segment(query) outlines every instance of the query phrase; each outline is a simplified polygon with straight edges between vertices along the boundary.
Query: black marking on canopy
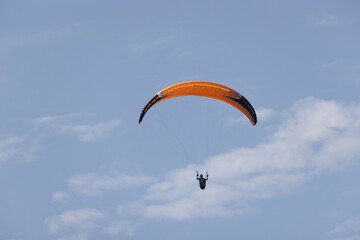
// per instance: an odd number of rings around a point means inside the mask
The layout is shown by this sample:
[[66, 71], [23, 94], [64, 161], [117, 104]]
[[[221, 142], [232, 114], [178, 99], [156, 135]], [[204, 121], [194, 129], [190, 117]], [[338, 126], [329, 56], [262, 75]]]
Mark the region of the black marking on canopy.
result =
[[155, 104], [159, 101], [164, 98], [164, 96], [160, 97], [157, 93], [144, 107], [140, 115], [139, 120], [139, 124], [140, 124], [147, 111]]
[[238, 98], [234, 98], [229, 96], [225, 96], [228, 98], [236, 102], [242, 106], [243, 107], [249, 112], [252, 119], [253, 119], [254, 125], [257, 123], [257, 118], [256, 113], [254, 109], [250, 103], [244, 96], [240, 95], [242, 97]]

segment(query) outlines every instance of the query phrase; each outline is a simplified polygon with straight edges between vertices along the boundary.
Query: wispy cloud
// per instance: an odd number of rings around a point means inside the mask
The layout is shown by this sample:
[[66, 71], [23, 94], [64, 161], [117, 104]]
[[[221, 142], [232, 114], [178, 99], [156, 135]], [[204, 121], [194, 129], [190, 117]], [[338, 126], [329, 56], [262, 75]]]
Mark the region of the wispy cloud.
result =
[[137, 56], [145, 54], [151, 52], [155, 49], [160, 49], [175, 41], [176, 39], [176, 35], [174, 34], [167, 34], [169, 35], [157, 36], [142, 36], [140, 40], [134, 42], [130, 48], [131, 52], [132, 55], [136, 55]]
[[134, 224], [130, 224], [129, 222], [125, 221], [115, 221], [113, 222], [112, 222], [103, 228], [102, 232], [111, 237], [117, 236], [122, 233], [124, 233], [128, 235], [129, 236], [133, 236], [135, 233], [135, 229]]
[[355, 218], [351, 218], [335, 226], [335, 228], [330, 232], [333, 233], [345, 233], [353, 230], [358, 231], [360, 231], [360, 218], [359, 218], [353, 217]]
[[14, 135], [10, 137], [0, 140], [0, 163], [13, 161], [24, 162], [29, 162], [38, 158], [38, 153], [42, 147], [42, 143], [51, 136], [62, 134], [70, 134], [76, 137], [78, 141], [85, 142], [95, 141], [104, 139], [108, 135], [118, 126], [120, 125], [120, 119], [114, 119], [109, 121], [94, 123], [86, 123], [95, 116], [91, 114], [77, 113], [72, 114], [53, 116], [48, 116], [37, 118], [26, 123], [26, 126], [20, 128], [25, 130], [19, 135]]
[[325, 68], [330, 69], [328, 68], [333, 68], [344, 62], [344, 59], [335, 59], [335, 60], [328, 62], [324, 64], [322, 64], [322, 67]]
[[69, 194], [65, 192], [59, 191], [55, 192], [54, 192], [52, 196], [54, 201], [62, 201], [68, 198], [69, 196]]
[[0, 141], [0, 163], [3, 162], [16, 160], [17, 161], [27, 162], [31, 161], [35, 158], [34, 155], [37, 150], [38, 150], [38, 146], [34, 143], [29, 143], [25, 137], [21, 136], [16, 136], [14, 137], [10, 137], [4, 140]]
[[[57, 216], [50, 217], [45, 220], [48, 226], [48, 230], [50, 234], [64, 234], [68, 229], [72, 229], [75, 235], [67, 236], [58, 239], [87, 239], [93, 231], [112, 237], [122, 235], [133, 236], [135, 233], [135, 228], [142, 224], [138, 222], [136, 223], [125, 220], [116, 220], [116, 218], [109, 222], [108, 215], [104, 211], [100, 211], [96, 209], [91, 208], [89, 209], [82, 209], [67, 211]], [[147, 185], [155, 181], [155, 178], [147, 176], [141, 174], [127, 175], [116, 173], [112, 173], [107, 175], [103, 174], [89, 173], [84, 174], [79, 174], [71, 177], [67, 180], [69, 192], [59, 191], [52, 193], [53, 200], [59, 202], [69, 200], [72, 195], [79, 195], [96, 197], [107, 191], [113, 191]]]
[[352, 236], [340, 238], [335, 238], [332, 240], [360, 240], [360, 235], [356, 236]]
[[70, 32], [70, 28], [60, 28], [58, 29], [50, 29], [42, 31], [25, 34], [21, 35], [1, 36], [0, 37], [0, 54], [14, 49], [36, 44], [42, 44], [52, 39], [54, 39], [65, 35], [69, 33]]
[[122, 220], [114, 221], [108, 221], [109, 217], [107, 213], [98, 210], [93, 208], [82, 208], [84, 209], [79, 209], [67, 211], [55, 216], [50, 217], [44, 220], [47, 225], [49, 234], [54, 235], [61, 235], [65, 233], [71, 232], [74, 234], [60, 237], [57, 239], [70, 240], [74, 239], [79, 240], [94, 239], [90, 237], [94, 232], [102, 234], [111, 237], [115, 237], [124, 234], [128, 236], [133, 236], [135, 233], [135, 227], [140, 225], [137, 223], [134, 224], [127, 221], [120, 221]]
[[[268, 108], [259, 108], [256, 110], [257, 118], [262, 122], [270, 120], [271, 118], [275, 116], [276, 112], [275, 110]], [[231, 126], [240, 123], [246, 123], [249, 121], [244, 115], [237, 118], [229, 118], [225, 123], [226, 126]]]
[[312, 18], [310, 19], [312, 23], [315, 27], [323, 27], [336, 26], [339, 22], [339, 21], [338, 17], [334, 16], [325, 16], [325, 17], [317, 19]]
[[84, 142], [88, 142], [96, 140], [101, 139], [107, 135], [115, 128], [120, 125], [120, 119], [114, 119], [109, 121], [92, 124], [77, 123], [79, 119], [83, 121], [93, 115], [81, 113], [74, 113], [72, 114], [42, 117], [34, 119], [34, 123], [38, 126], [45, 126], [62, 133], [68, 133], [74, 135], [79, 141]]
[[338, 58], [328, 62], [321, 65], [324, 68], [328, 68], [328, 69], [337, 67], [341, 66], [342, 69], [349, 71], [353, 71], [360, 70], [360, 64], [349, 64], [345, 65], [346, 60], [342, 58]]
[[65, 229], [74, 228], [78, 230], [86, 230], [94, 228], [98, 226], [96, 223], [100, 220], [105, 218], [106, 214], [95, 209], [91, 208], [84, 208], [86, 209], [81, 209], [68, 211], [56, 216], [51, 217], [46, 219], [47, 224], [49, 233], [54, 234], [60, 231]]
[[337, 237], [332, 239], [335, 240], [360, 240], [360, 218], [358, 217], [352, 217], [345, 221], [338, 224], [332, 229], [330, 233], [334, 235], [344, 235], [341, 237]]
[[[337, 102], [311, 98], [307, 98], [296, 103], [289, 109], [285, 111], [287, 117], [279, 126], [277, 130], [263, 142], [252, 148], [239, 148], [206, 160], [201, 166], [192, 164], [180, 169], [169, 172], [163, 181], [154, 183], [148, 188], [147, 193], [135, 202], [118, 206], [119, 216], [130, 215], [136, 215], [151, 218], [182, 220], [196, 217], [217, 216], [225, 216], [242, 213], [248, 211], [251, 201], [260, 199], [275, 198], [296, 190], [301, 185], [307, 181], [321, 174], [331, 173], [345, 168], [358, 159], [360, 155], [360, 109], [359, 105], [345, 105]], [[194, 169], [209, 169], [211, 174], [206, 191], [200, 191], [194, 183]], [[202, 202], [197, 201], [201, 196]]]
[[118, 190], [124, 188], [134, 187], [139, 186], [150, 183], [154, 181], [153, 177], [146, 176], [141, 174], [131, 175], [118, 174], [104, 175], [93, 173], [88, 173], [84, 174], [79, 174], [68, 179], [68, 184], [71, 191], [77, 194], [86, 195], [97, 195], [102, 193], [105, 191], [111, 191]]
[[80, 113], [70, 113], [72, 114], [59, 115], [51, 116], [47, 116], [36, 118], [32, 121], [37, 125], [48, 124], [55, 124], [59, 122], [70, 121], [77, 120], [75, 119], [82, 118], [87, 118], [93, 116], [92, 114]]
[[350, 65], [344, 68], [347, 70], [360, 70], [360, 64], [356, 65]]
[[75, 234], [76, 235], [61, 237], [57, 239], [59, 240], [85, 240], [89, 239], [89, 234], [84, 232], [79, 232]]
[[270, 119], [275, 116], [276, 112], [275, 110], [268, 108], [260, 108], [256, 110], [256, 112], [259, 120], [260, 118], [261, 120], [262, 121], [266, 121]]
[[155, 42], [158, 46], [159, 45], [167, 43], [175, 39], [175, 36], [173, 35], [167, 35], [169, 36], [164, 36], [156, 39]]
[[356, 79], [352, 81], [354, 84], [360, 84], [360, 78]]
[[70, 133], [76, 136], [79, 141], [81, 141], [86, 142], [96, 140], [106, 135], [110, 132], [121, 123], [120, 122], [119, 120], [112, 120], [107, 122], [94, 124], [92, 125], [58, 125], [57, 127], [60, 131]]

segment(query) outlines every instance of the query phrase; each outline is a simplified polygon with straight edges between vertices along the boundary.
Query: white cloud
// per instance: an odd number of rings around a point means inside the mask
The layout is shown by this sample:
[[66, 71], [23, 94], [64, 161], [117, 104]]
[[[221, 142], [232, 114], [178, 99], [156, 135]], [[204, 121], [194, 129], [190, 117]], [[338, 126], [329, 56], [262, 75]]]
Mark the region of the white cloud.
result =
[[356, 65], [350, 65], [344, 68], [347, 70], [360, 70], [360, 64]]
[[[118, 213], [121, 217], [128, 214], [153, 218], [181, 220], [197, 217], [216, 216], [226, 216], [234, 214], [240, 214], [249, 209], [248, 205], [253, 200], [279, 197], [293, 191], [310, 179], [322, 174], [330, 173], [344, 169], [360, 157], [360, 105], [347, 106], [338, 102], [308, 98], [295, 103], [285, 114], [286, 118], [272, 135], [265, 138], [267, 140], [252, 148], [241, 148], [207, 159], [201, 166], [192, 164], [180, 169], [169, 172], [163, 181], [154, 183], [148, 188], [147, 193], [135, 202], [118, 206]], [[195, 169], [210, 169], [210, 174], [207, 189], [203, 192], [195, 184], [194, 173]], [[197, 200], [201, 198], [201, 203]]]
[[44, 43], [52, 39], [54, 39], [65, 35], [68, 34], [70, 29], [65, 28], [61, 28], [59, 29], [50, 29], [42, 31], [30, 33], [22, 35], [4, 36], [0, 37], [0, 54], [6, 51], [12, 50], [18, 48], [24, 47], [29, 45], [40, 44]]
[[120, 124], [120, 120], [112, 120], [112, 121], [101, 123], [90, 125], [59, 125], [57, 126], [60, 131], [65, 132], [71, 133], [77, 136], [78, 140], [86, 142], [96, 140], [103, 137]]
[[154, 178], [139, 174], [135, 175], [126, 175], [120, 174], [104, 175], [93, 173], [87, 173], [85, 174], [79, 174], [75, 176], [68, 179], [68, 184], [71, 191], [78, 194], [87, 195], [96, 195], [101, 193], [105, 191], [116, 190], [124, 188], [140, 186], [152, 182]]
[[54, 201], [63, 201], [69, 197], [69, 194], [65, 192], [59, 191], [55, 192], [54, 192], [52, 196]]
[[88, 208], [84, 209], [81, 209], [68, 211], [56, 216], [51, 217], [46, 219], [46, 224], [47, 222], [49, 233], [53, 234], [65, 229], [74, 228], [78, 230], [84, 230], [91, 229], [97, 227], [96, 222], [106, 217], [106, 214], [95, 209]]
[[70, 114], [62, 115], [50, 116], [40, 117], [33, 120], [33, 122], [37, 125], [47, 124], [56, 123], [63, 121], [67, 121], [76, 119], [77, 118], [83, 118], [92, 116], [91, 114], [81, 113], [72, 113]]
[[67, 236], [58, 238], [58, 240], [85, 240], [89, 239], [88, 236], [88, 234], [83, 232], [80, 232], [72, 236]]
[[257, 116], [259, 120], [260, 118], [262, 122], [265, 121], [266, 121], [272, 118], [276, 113], [273, 109], [265, 108], [260, 108], [256, 110]]
[[23, 143], [23, 138], [21, 137], [11, 137], [0, 142], [0, 162], [6, 161], [14, 156], [18, 154], [18, 145]]
[[315, 20], [313, 23], [314, 26], [319, 27], [326, 27], [333, 26], [337, 25], [339, 21], [338, 18], [339, 17], [333, 16], [328, 16], [324, 17], [320, 19]]
[[167, 36], [161, 37], [155, 40], [155, 43], [159, 45], [167, 43], [175, 39], [175, 36], [173, 35], [169, 35]]
[[119, 221], [115, 222], [111, 222], [108, 226], [104, 227], [103, 228], [103, 233], [104, 233], [112, 237], [116, 236], [122, 233], [126, 233], [129, 236], [133, 236], [135, 232], [134, 224], [130, 224], [129, 222], [123, 221]]
[[353, 83], [356, 84], [360, 84], [360, 78], [358, 79], [353, 80]]
[[[257, 119], [261, 121], [262, 122], [266, 121], [274, 117], [276, 112], [272, 109], [268, 108], [258, 108], [256, 111]], [[240, 123], [247, 123], [249, 122], [248, 118], [244, 115], [239, 116], [241, 117], [235, 118], [228, 118], [225, 124], [227, 126], [231, 126]]]
[[359, 235], [357, 236], [352, 236], [348, 237], [338, 238], [332, 239], [335, 240], [360, 240], [360, 236]]
[[226, 120], [225, 125], [226, 126], [231, 126], [235, 125], [239, 123], [244, 123], [248, 121], [249, 121], [246, 117], [242, 116], [241, 117], [233, 118], [231, 117]]
[[360, 231], [360, 218], [351, 218], [335, 226], [335, 228], [330, 232], [333, 233], [345, 233], [349, 231], [355, 230], [356, 231]]
[[134, 57], [143, 56], [144, 54], [148, 54], [156, 50], [162, 49], [167, 47], [172, 44], [177, 37], [176, 34], [170, 34], [161, 36], [149, 35], [143, 35], [138, 39], [133, 41], [133, 43], [127, 50], [131, 56], [136, 56]]
[[335, 59], [335, 60], [328, 62], [324, 64], [322, 64], [322, 67], [325, 68], [331, 68], [335, 67], [344, 62], [344, 59]]
[[44, 126], [57, 131], [64, 133], [69, 133], [76, 136], [78, 140], [84, 142], [88, 142], [97, 140], [101, 139], [112, 131], [116, 127], [120, 125], [120, 120], [118, 119], [111, 120], [106, 122], [102, 122], [94, 124], [79, 124], [75, 123], [79, 119], [83, 119], [89, 117], [93, 115], [82, 113], [72, 113], [72, 114], [42, 117], [34, 119], [34, 123], [38, 126]]
[[94, 116], [90, 114], [80, 113], [72, 113], [72, 114], [53, 116], [49, 116], [37, 118], [31, 121], [32, 127], [25, 133], [21, 136], [13, 136], [0, 140], [0, 163], [11, 161], [30, 162], [37, 158], [36, 153], [41, 147], [41, 143], [52, 134], [57, 133], [68, 133], [74, 135], [79, 141], [86, 142], [94, 141], [103, 139], [106, 136], [115, 128], [120, 125], [120, 120], [118, 119], [92, 124], [79, 124], [78, 121], [89, 121], [85, 119]]
[[34, 154], [38, 149], [37, 145], [34, 143], [29, 143], [26, 139], [25, 137], [15, 136], [16, 137], [11, 137], [4, 140], [0, 142], [0, 163], [3, 162], [15, 160], [18, 161], [26, 161], [24, 162], [32, 161], [34, 158]]

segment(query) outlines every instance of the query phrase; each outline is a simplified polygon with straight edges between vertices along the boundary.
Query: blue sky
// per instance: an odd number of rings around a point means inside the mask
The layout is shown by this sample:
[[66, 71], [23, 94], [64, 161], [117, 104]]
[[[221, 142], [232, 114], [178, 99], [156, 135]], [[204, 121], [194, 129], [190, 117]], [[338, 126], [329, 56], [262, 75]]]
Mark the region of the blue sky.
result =
[[[0, 120], [0, 239], [12, 240], [47, 239], [69, 240], [114, 239], [175, 239], [198, 238], [277, 239], [360, 240], [360, 97], [360, 21], [358, 1], [73, 1], [40, 1], [0, 1], [0, 106], [2, 113]], [[154, 94], [171, 84], [195, 80], [218, 82], [237, 90], [251, 102], [258, 114], [258, 124], [254, 127], [235, 109], [221, 102], [198, 97], [177, 98], [161, 103], [150, 110], [141, 125], [137, 123], [141, 109]], [[195, 170], [211, 173], [206, 190], [201, 192], [195, 179]]]

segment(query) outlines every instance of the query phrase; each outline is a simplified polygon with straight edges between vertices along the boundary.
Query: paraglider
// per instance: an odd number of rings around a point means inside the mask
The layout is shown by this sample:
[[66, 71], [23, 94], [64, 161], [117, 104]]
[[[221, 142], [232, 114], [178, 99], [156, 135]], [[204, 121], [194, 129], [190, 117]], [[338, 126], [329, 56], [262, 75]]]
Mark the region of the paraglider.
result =
[[[256, 113], [254, 109], [248, 100], [242, 95], [236, 91], [226, 86], [216, 83], [204, 81], [191, 81], [187, 82], [184, 82], [172, 85], [162, 90], [155, 95], [143, 108], [140, 115], [138, 124], [140, 124], [146, 114], [152, 107], [160, 102], [171, 98], [185, 96], [198, 96], [211, 98], [219, 100], [231, 105], [241, 111], [250, 121], [253, 126], [255, 126], [257, 122], [257, 118]], [[206, 172], [206, 177], [205, 179], [201, 173], [199, 178], [198, 171], [196, 177], [199, 182], [200, 187], [203, 191], [205, 189], [207, 180], [209, 175]]]

